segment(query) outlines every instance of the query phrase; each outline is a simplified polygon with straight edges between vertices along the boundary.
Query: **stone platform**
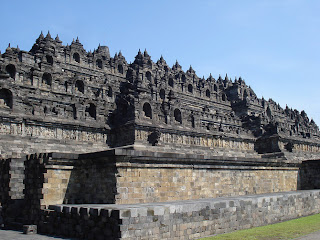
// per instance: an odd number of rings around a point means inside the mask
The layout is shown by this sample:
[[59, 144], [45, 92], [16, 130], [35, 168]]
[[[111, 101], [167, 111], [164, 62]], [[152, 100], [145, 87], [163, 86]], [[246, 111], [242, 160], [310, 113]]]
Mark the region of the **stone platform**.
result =
[[66, 203], [71, 204], [127, 204], [174, 201], [255, 194], [290, 191], [297, 190], [301, 177], [298, 173], [300, 164], [291, 164], [282, 159], [270, 159], [241, 157], [205, 155], [201, 154], [158, 152], [143, 150], [119, 149], [78, 155], [58, 153], [46, 154], [34, 154], [25, 159], [25, 173], [27, 177], [25, 188], [26, 199], [32, 199], [40, 205], [50, 205]]
[[320, 190], [305, 190], [301, 191], [286, 192], [235, 197], [230, 197], [207, 199], [177, 201], [161, 203], [126, 204], [75, 204], [51, 205], [48, 210], [43, 211], [43, 220], [39, 225], [40, 232], [45, 233], [53, 233], [64, 236], [91, 239], [195, 239], [211, 235], [218, 234], [270, 224], [318, 213], [320, 212]]
[[[320, 190], [307, 190], [310, 188], [317, 189], [320, 185], [318, 178], [320, 170], [319, 161], [311, 160], [298, 164], [282, 158], [259, 158], [224, 156], [170, 152], [159, 152], [126, 148], [118, 148], [112, 150], [83, 154], [52, 153], [36, 154], [20, 158], [11, 158], [1, 162], [0, 172], [1, 182], [0, 190], [3, 207], [2, 214], [5, 226], [16, 225], [37, 225], [38, 231], [45, 234], [88, 239], [195, 239], [205, 236], [268, 224], [317, 213], [319, 212]], [[293, 191], [297, 189], [305, 189], [306, 191]]]

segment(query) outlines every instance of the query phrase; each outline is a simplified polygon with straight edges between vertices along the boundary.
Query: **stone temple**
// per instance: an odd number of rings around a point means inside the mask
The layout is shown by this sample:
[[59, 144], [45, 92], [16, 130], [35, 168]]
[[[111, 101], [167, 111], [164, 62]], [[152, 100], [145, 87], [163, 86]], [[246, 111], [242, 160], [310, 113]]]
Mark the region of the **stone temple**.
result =
[[54, 40], [49, 33], [45, 36], [41, 33], [29, 52], [9, 46], [0, 58], [0, 200], [5, 227], [16, 227], [37, 228], [38, 232], [87, 239], [195, 239], [205, 236], [267, 224], [320, 212], [320, 191], [316, 190], [319, 186], [320, 133], [317, 124], [304, 112], [282, 107], [271, 99], [267, 100], [258, 98], [252, 89], [240, 78], [231, 81], [228, 76], [215, 78], [199, 78], [191, 66], [185, 73], [177, 61], [171, 68], [162, 57], [154, 62], [146, 51], [139, 51], [132, 63], [128, 63], [120, 51], [111, 58], [108, 47], [99, 45], [96, 50], [87, 52], [78, 38], [69, 45], [63, 45], [58, 36]]

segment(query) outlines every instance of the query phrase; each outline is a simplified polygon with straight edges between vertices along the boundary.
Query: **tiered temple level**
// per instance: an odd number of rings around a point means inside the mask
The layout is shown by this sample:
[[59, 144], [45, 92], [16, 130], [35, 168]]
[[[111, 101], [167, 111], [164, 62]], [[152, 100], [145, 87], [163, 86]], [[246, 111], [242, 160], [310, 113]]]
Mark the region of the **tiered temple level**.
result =
[[176, 151], [188, 147], [193, 152], [203, 152], [210, 155], [257, 156], [267, 157], [273, 154], [292, 161], [317, 158], [320, 153], [320, 135], [318, 127], [313, 120], [309, 120], [306, 113], [288, 108], [283, 109], [273, 100], [259, 99], [254, 92], [241, 78], [231, 81], [228, 77], [215, 79], [210, 75], [208, 79], [199, 78], [191, 66], [185, 73], [177, 61], [171, 69], [162, 56], [157, 62], [153, 62], [147, 51], [139, 51], [133, 63], [129, 64], [119, 51], [112, 59], [107, 46], [100, 46], [92, 52], [87, 52], [78, 39], [65, 47], [57, 36], [54, 40], [49, 33], [45, 36], [41, 33], [30, 51], [26, 52], [9, 46], [0, 58], [0, 133], [3, 137], [0, 152], [4, 156], [8, 156], [12, 153], [55, 152], [90, 152], [122, 146], [133, 146], [137, 148], [151, 148], [157, 151]]

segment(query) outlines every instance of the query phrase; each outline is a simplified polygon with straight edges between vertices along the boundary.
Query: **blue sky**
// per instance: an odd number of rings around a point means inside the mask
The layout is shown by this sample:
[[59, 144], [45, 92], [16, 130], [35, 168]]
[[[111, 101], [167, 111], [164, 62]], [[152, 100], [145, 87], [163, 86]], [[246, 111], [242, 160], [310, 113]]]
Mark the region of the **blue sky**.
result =
[[0, 42], [0, 51], [4, 52], [9, 42], [13, 46], [19, 45], [20, 49], [29, 50], [42, 30], [45, 35], [49, 29], [52, 36], [58, 35], [65, 45], [78, 36], [85, 49], [92, 50], [100, 44], [108, 46], [112, 55], [120, 50], [129, 62], [133, 61], [139, 49], [146, 49], [155, 62], [162, 55], [171, 67], [177, 59], [185, 71], [192, 65], [198, 75], [208, 77], [211, 72], [214, 78], [227, 75], [232, 78], [241, 76], [259, 97], [272, 98], [283, 107], [287, 106], [304, 111], [320, 125], [320, 111], [318, 98], [320, 87], [319, 73], [320, 65], [320, 1], [316, 0], [206, 0], [190, 1], [168, 0], [156, 1], [152, 0], [88, 1], [59, 0], [55, 1], [31, 1], [1, 0], [1, 10], [0, 17], [2, 24]]

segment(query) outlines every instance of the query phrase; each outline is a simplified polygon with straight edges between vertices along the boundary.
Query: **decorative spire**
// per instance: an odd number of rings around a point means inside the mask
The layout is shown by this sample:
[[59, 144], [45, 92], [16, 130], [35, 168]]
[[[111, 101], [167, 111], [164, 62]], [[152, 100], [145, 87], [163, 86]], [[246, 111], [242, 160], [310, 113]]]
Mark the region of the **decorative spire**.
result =
[[5, 50], [8, 51], [12, 51], [10, 44], [9, 42], [7, 49]]
[[187, 74], [192, 75], [196, 74], [195, 73], [195, 72], [191, 65], [190, 66], [188, 70], [187, 69]]
[[59, 38], [58, 33], [55, 39], [56, 42], [61, 42]]
[[120, 50], [118, 55], [119, 57], [123, 57], [122, 54], [121, 50]]
[[46, 39], [51, 39], [51, 35], [49, 31], [48, 32], [46, 36]]
[[38, 43], [44, 39], [44, 36], [42, 30], [39, 36], [36, 40], [36, 43]]
[[229, 81], [229, 79], [227, 74], [226, 72], [225, 81]]
[[138, 64], [136, 65], [142, 66], [143, 64], [143, 56], [140, 49], [139, 50], [136, 56], [135, 55], [135, 59], [133, 63], [134, 64]]
[[20, 52], [20, 49], [18, 45], [17, 46], [16, 50], [19, 52]]
[[[77, 43], [79, 43], [79, 39], [77, 35], [76, 42]], [[99, 44], [99, 46], [100, 46], [100, 45]]]
[[40, 40], [44, 39], [44, 37], [42, 30], [38, 38], [38, 39], [42, 39]]
[[177, 60], [175, 61], [177, 62], [173, 65], [173, 69], [176, 70], [178, 69], [179, 71], [181, 69], [181, 65], [179, 64]]
[[160, 65], [166, 65], [166, 61], [164, 59], [162, 55], [161, 56], [160, 58], [157, 62], [157, 64]]
[[214, 80], [211, 73], [210, 74], [207, 80], [207, 81], [211, 81], [210, 82]]
[[142, 54], [140, 48], [137, 55], [137, 57], [142, 57]]
[[144, 57], [149, 57], [149, 55], [146, 49], [144, 51]]

